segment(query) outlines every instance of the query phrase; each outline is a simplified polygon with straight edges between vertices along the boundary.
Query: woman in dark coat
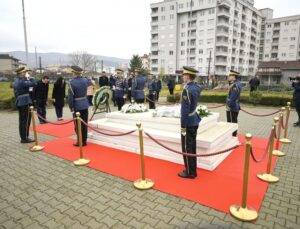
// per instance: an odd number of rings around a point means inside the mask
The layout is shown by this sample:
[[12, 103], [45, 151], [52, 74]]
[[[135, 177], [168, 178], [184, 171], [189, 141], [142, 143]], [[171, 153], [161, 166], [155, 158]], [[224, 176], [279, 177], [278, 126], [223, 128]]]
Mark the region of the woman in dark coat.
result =
[[54, 82], [54, 86], [52, 96], [53, 104], [54, 104], [57, 117], [57, 120], [63, 120], [63, 109], [64, 105], [65, 95], [66, 84], [64, 79], [62, 78], [64, 77], [59, 77], [55, 83]]

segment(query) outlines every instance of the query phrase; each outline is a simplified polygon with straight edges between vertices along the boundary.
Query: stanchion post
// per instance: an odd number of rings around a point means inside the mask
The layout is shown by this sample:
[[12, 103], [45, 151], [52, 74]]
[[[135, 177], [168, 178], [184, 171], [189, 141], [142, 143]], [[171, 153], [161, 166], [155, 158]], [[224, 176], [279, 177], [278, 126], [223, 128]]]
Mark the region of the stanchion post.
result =
[[273, 153], [273, 147], [274, 143], [275, 133], [276, 119], [278, 122], [278, 117], [274, 118], [274, 123], [272, 127], [272, 131], [270, 144], [269, 149], [269, 155], [267, 167], [267, 172], [265, 173], [261, 173], [257, 175], [258, 178], [263, 181], [270, 183], [274, 183], [279, 181], [279, 178], [271, 174], [272, 156], [273, 156], [272, 151]]
[[141, 166], [141, 179], [136, 180], [134, 183], [134, 187], [140, 190], [143, 190], [150, 189], [154, 186], [154, 182], [152, 180], [145, 178], [145, 169], [144, 152], [143, 135], [143, 130], [141, 126], [141, 123], [137, 123], [136, 126], [138, 127], [139, 133], [140, 154]]
[[38, 138], [36, 129], [35, 120], [35, 116], [34, 107], [32, 106], [30, 106], [31, 117], [32, 121], [32, 125], [34, 133], [34, 137], [35, 145], [30, 148], [30, 151], [35, 152], [43, 150], [45, 148], [44, 146], [40, 146], [38, 142]]
[[292, 143], [292, 141], [287, 138], [288, 125], [290, 113], [291, 107], [290, 108], [291, 103], [289, 102], [287, 102], [286, 111], [286, 120], [285, 125], [284, 134], [282, 139], [280, 139], [281, 142], [287, 144]]
[[[277, 127], [277, 139], [276, 137], [275, 141], [276, 139], [275, 148], [272, 153], [273, 155], [281, 157], [281, 156], [285, 156], [285, 152], [284, 154], [283, 152], [279, 150], [280, 141], [281, 133], [281, 124], [283, 121], [283, 112], [285, 111], [285, 107], [282, 107], [279, 116], [280, 114], [279, 123], [277, 118], [275, 121], [275, 123]], [[275, 132], [276, 134], [276, 130], [275, 128]]]
[[81, 123], [80, 114], [78, 111], [76, 114], [77, 131], [77, 136], [79, 145], [80, 157], [80, 158], [74, 161], [74, 165], [81, 166], [88, 164], [91, 161], [88, 159], [83, 158], [83, 154], [82, 139], [82, 134]]
[[242, 221], [251, 221], [255, 220], [258, 216], [258, 214], [256, 210], [251, 208], [247, 206], [247, 199], [248, 187], [249, 167], [251, 144], [252, 135], [248, 133], [247, 135], [246, 133], [246, 151], [244, 169], [243, 189], [242, 198], [242, 205], [232, 205], [230, 208], [230, 213], [236, 218]]

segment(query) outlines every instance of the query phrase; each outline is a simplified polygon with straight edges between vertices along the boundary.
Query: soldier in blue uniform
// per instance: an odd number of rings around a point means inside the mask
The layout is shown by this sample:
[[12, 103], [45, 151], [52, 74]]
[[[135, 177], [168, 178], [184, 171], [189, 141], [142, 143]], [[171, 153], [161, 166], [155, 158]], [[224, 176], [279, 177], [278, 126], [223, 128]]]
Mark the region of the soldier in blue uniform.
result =
[[[242, 85], [240, 81], [238, 80], [238, 76], [241, 74], [237, 72], [232, 70], [229, 73], [228, 79], [230, 86], [229, 91], [226, 102], [226, 108], [227, 122], [234, 123], [238, 123], [238, 116], [240, 108], [239, 100], [242, 89]], [[233, 132], [232, 136], [237, 136], [237, 131], [236, 131], [234, 132]]]
[[[83, 70], [80, 67], [76, 66], [71, 66], [72, 73], [74, 77], [70, 82], [69, 84], [68, 95], [68, 102], [70, 109], [73, 114], [73, 117], [76, 117], [76, 112], [79, 112], [80, 114], [81, 119], [85, 121], [87, 124], [88, 120], [88, 113], [89, 103], [87, 97], [87, 89], [91, 84], [91, 82], [87, 79], [82, 77], [81, 74]], [[87, 129], [86, 125], [82, 124], [81, 126], [82, 136], [82, 144], [84, 147], [87, 143]], [[77, 123], [75, 119], [75, 130], [77, 134], [77, 142], [72, 145], [76, 146], [79, 146], [77, 127]]]
[[148, 74], [147, 86], [149, 93], [148, 97], [149, 99], [149, 109], [155, 109], [156, 92], [156, 86], [154, 78], [153, 80], [153, 76], [152, 74]]
[[116, 70], [116, 74], [115, 91], [115, 97], [118, 108], [119, 112], [120, 111], [122, 107], [125, 103], [125, 100], [127, 96], [127, 92], [128, 88], [127, 82], [123, 75], [124, 71], [124, 70], [119, 68], [117, 69]]
[[132, 88], [132, 96], [134, 99], [136, 103], [144, 103], [145, 97], [144, 89], [145, 87], [146, 82], [145, 78], [141, 73], [140, 75], [141, 71], [140, 69], [135, 69], [135, 78], [133, 79]]
[[31, 114], [29, 108], [32, 104], [32, 100], [30, 97], [29, 92], [29, 88], [32, 87], [36, 86], [36, 82], [31, 78], [26, 79], [28, 78], [25, 77], [26, 71], [25, 67], [22, 67], [16, 70], [17, 76], [16, 80], [15, 78], [13, 89], [14, 87], [14, 92], [16, 100], [16, 105], [18, 109], [19, 113], [19, 132], [21, 140], [21, 143], [30, 143], [35, 141], [31, 139], [29, 137], [29, 129], [31, 122]]
[[[197, 130], [201, 119], [199, 115], [196, 110], [199, 97], [201, 92], [201, 88], [194, 80], [198, 71], [190, 67], [183, 67], [183, 78], [185, 85], [182, 92], [181, 113], [181, 134], [182, 152], [192, 154], [196, 154], [196, 144]], [[183, 156], [185, 169], [177, 175], [184, 178], [194, 179], [197, 175], [197, 158], [193, 157]]]

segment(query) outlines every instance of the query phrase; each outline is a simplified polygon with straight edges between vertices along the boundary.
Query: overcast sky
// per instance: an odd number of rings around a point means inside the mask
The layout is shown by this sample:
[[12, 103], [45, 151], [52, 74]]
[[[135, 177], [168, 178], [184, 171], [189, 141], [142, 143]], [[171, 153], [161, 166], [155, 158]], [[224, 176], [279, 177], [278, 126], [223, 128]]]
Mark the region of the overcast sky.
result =
[[[150, 51], [150, 2], [158, 2], [155, 0], [25, 0], [25, 7], [27, 23], [28, 44], [30, 52], [34, 52], [35, 45], [39, 52], [61, 52], [68, 53], [78, 50], [84, 50], [93, 54], [111, 56], [125, 58], [130, 58], [134, 52], [141, 55]], [[0, 0], [0, 52], [11, 51], [24, 50], [24, 41], [22, 15], [22, 0]], [[254, 5], [258, 8], [264, 8], [268, 7], [274, 9], [274, 17], [280, 17], [290, 15], [300, 14], [300, 0], [256, 0]]]

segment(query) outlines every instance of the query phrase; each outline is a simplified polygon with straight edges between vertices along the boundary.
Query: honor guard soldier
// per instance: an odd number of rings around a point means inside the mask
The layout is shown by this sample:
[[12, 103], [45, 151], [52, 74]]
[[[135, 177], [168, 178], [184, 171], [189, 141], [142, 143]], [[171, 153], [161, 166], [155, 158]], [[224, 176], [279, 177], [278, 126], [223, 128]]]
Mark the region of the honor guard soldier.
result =
[[[226, 108], [227, 122], [234, 123], [238, 123], [238, 116], [240, 108], [239, 100], [242, 89], [242, 85], [240, 81], [238, 80], [238, 76], [241, 74], [237, 72], [232, 70], [229, 72], [228, 79], [230, 85], [229, 90], [229, 91], [226, 102]], [[233, 132], [232, 136], [237, 136], [237, 131], [236, 131], [234, 132]]]
[[29, 89], [30, 87], [34, 87], [36, 86], [36, 82], [31, 78], [27, 78], [25, 77], [26, 71], [25, 67], [22, 67], [16, 70], [17, 76], [16, 80], [15, 78], [13, 89], [14, 87], [14, 92], [16, 100], [16, 105], [18, 109], [19, 113], [19, 132], [21, 140], [21, 143], [29, 143], [34, 142], [33, 140], [29, 138], [29, 129], [31, 122], [31, 114], [29, 108], [32, 104], [32, 100], [29, 93]]
[[[88, 111], [89, 105], [87, 97], [87, 89], [90, 84], [91, 86], [91, 82], [87, 79], [82, 77], [81, 74], [83, 70], [80, 67], [76, 66], [71, 66], [72, 73], [74, 77], [70, 82], [69, 84], [68, 95], [68, 102], [69, 106], [74, 118], [76, 117], [76, 112], [80, 112], [80, 118], [86, 122], [87, 124], [88, 120]], [[82, 145], [85, 146], [87, 141], [87, 126], [83, 124], [81, 125], [82, 137]], [[77, 129], [77, 123], [75, 120], [75, 130], [77, 134], [77, 142], [72, 145], [76, 146], [79, 146], [79, 142]]]
[[156, 92], [156, 86], [154, 78], [153, 80], [153, 76], [152, 74], [148, 74], [147, 86], [149, 93], [149, 97], [148, 95], [149, 101], [149, 109], [155, 109]]
[[140, 69], [135, 69], [135, 78], [133, 79], [132, 88], [132, 96], [134, 99], [136, 103], [144, 103], [145, 97], [144, 89], [145, 87], [146, 82], [145, 78], [141, 73], [140, 75], [141, 71]]
[[115, 97], [118, 108], [119, 112], [120, 111], [122, 107], [125, 103], [125, 100], [127, 96], [127, 93], [128, 87], [126, 79], [124, 77], [124, 70], [119, 68], [117, 69], [116, 70], [116, 74], [115, 91]]
[[[201, 88], [194, 80], [198, 71], [190, 67], [183, 67], [183, 78], [185, 85], [182, 92], [181, 113], [181, 134], [182, 152], [192, 154], [196, 154], [196, 142], [197, 132], [198, 126], [201, 120], [201, 119], [196, 109], [199, 98], [201, 92]], [[197, 175], [197, 158], [195, 157], [183, 156], [184, 163], [185, 169], [177, 175], [184, 178], [194, 179]]]

